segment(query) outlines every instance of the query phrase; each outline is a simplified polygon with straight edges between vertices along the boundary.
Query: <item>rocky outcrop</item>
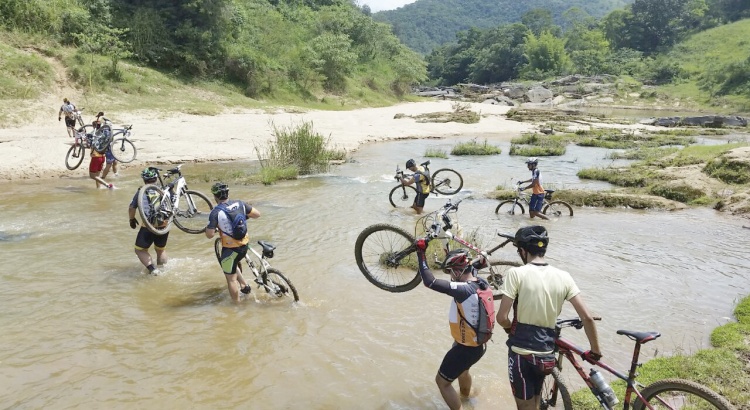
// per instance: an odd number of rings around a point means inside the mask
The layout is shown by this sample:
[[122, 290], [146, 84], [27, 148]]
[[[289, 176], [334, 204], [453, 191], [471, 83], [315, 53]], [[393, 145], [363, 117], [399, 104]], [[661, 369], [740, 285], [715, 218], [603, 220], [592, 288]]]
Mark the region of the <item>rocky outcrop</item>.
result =
[[655, 118], [641, 122], [643, 123], [658, 126], [666, 127], [685, 126], [695, 126], [712, 128], [735, 127], [747, 127], [748, 123], [747, 118], [736, 116], [709, 116], [681, 117], [667, 117]]

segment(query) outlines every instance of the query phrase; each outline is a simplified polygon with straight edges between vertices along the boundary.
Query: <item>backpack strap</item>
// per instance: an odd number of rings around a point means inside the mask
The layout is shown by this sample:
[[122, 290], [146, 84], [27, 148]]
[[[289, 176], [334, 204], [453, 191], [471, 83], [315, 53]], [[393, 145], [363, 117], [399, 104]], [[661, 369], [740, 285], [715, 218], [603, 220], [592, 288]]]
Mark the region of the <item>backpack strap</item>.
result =
[[[457, 305], [456, 309], [458, 313], [462, 320], [474, 330], [476, 335], [478, 336], [478, 326], [473, 326], [465, 317], [461, 312], [462, 308], [461, 310]], [[476, 284], [477, 288], [472, 287], [474, 291], [474, 294], [477, 294], [478, 299], [480, 298], [479, 297], [477, 293], [477, 289], [479, 286], [478, 282], [474, 281], [470, 282], [467, 282], [471, 285], [472, 284]], [[483, 303], [481, 300], [478, 300], [478, 303]], [[481, 320], [481, 318], [478, 319]]]

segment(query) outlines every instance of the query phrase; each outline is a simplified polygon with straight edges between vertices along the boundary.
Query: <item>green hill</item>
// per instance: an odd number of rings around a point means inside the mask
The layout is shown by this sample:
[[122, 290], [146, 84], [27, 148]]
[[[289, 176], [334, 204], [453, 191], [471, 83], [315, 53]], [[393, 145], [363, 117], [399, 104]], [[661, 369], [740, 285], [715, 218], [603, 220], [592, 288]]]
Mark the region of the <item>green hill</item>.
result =
[[558, 24], [564, 24], [563, 12], [572, 8], [577, 8], [598, 19], [613, 10], [621, 8], [634, 0], [528, 0], [524, 1], [504, 0], [419, 0], [395, 10], [384, 11], [373, 14], [375, 20], [390, 23], [393, 27], [394, 32], [402, 42], [418, 52], [427, 54], [435, 47], [455, 40], [455, 34], [470, 27], [483, 28], [497, 27], [506, 23], [520, 22], [523, 15], [531, 10], [539, 8], [550, 10]]
[[745, 19], [697, 33], [674, 46], [667, 55], [668, 59], [680, 66], [682, 79], [667, 87], [681, 94], [689, 96], [708, 93], [708, 97], [714, 105], [738, 105], [748, 109], [748, 100], [750, 100], [750, 19]]

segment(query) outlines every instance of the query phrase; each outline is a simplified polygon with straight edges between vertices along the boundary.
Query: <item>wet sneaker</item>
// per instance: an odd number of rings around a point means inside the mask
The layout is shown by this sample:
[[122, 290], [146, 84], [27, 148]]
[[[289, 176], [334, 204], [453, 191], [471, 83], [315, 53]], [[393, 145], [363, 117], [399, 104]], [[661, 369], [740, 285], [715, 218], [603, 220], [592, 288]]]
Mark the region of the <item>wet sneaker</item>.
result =
[[107, 188], [110, 189], [114, 189], [114, 185], [112, 184], [108, 184]]
[[240, 289], [240, 291], [244, 294], [250, 294], [252, 289], [251, 288], [249, 285], [246, 285], [246, 286]]

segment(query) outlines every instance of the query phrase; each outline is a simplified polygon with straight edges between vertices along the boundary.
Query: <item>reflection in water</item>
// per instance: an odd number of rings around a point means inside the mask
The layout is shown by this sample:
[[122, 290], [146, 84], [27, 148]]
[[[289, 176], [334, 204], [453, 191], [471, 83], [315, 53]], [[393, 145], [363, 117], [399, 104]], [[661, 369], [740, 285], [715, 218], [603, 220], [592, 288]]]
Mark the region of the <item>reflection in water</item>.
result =
[[[132, 250], [136, 232], [128, 227], [127, 206], [140, 182], [135, 167], [124, 169], [116, 191], [90, 190], [86, 180], [16, 182], [2, 186], [7, 194], [0, 199], [0, 259], [6, 262], [0, 272], [0, 326], [3, 330], [0, 408], [87, 407], [125, 408], [358, 408], [391, 409], [440, 408], [444, 405], [433, 380], [443, 355], [450, 345], [445, 298], [421, 287], [407, 293], [393, 294], [375, 288], [362, 275], [354, 263], [353, 246], [359, 232], [370, 224], [387, 222], [412, 230], [417, 218], [408, 210], [394, 210], [388, 203], [394, 165], [422, 155], [427, 147], [449, 150], [456, 141], [450, 139], [373, 144], [362, 148], [352, 161], [325, 174], [270, 186], [232, 186], [230, 195], [254, 203], [263, 215], [249, 224], [253, 241], [267, 240], [278, 246], [273, 262], [298, 287], [301, 304], [272, 303], [256, 291], [240, 305], [231, 303], [209, 239], [172, 230], [167, 250], [170, 260], [158, 277], [147, 275]], [[552, 233], [549, 262], [572, 272], [591, 309], [605, 319], [600, 323], [601, 342], [607, 359], [621, 369], [627, 366], [633, 345], [615, 330], [660, 330], [662, 338], [645, 346], [644, 357], [706, 348], [711, 329], [727, 321], [736, 300], [747, 292], [750, 280], [745, 273], [750, 265], [743, 252], [750, 246], [750, 237], [737, 219], [705, 209], [671, 212], [576, 208], [576, 216], [544, 223]], [[432, 169], [454, 168], [464, 176], [466, 190], [457, 197], [474, 196], [463, 202], [458, 217], [466, 232], [476, 230], [482, 244], [496, 245], [498, 231], [511, 233], [530, 222], [527, 216], [494, 215], [495, 201], [483, 198], [483, 193], [529, 176], [522, 158], [507, 156], [509, 143], [501, 143], [501, 156], [434, 159]], [[475, 409], [505, 408], [513, 404], [505, 370], [506, 351], [502, 335], [497, 335], [474, 371]], [[539, 161], [545, 183], [560, 188], [608, 188], [607, 184], [576, 179], [579, 168], [609, 164], [605, 150], [570, 146], [564, 157]], [[183, 169], [192, 189], [208, 193], [210, 183], [193, 183], [190, 175], [219, 165], [187, 164]], [[448, 198], [430, 195], [425, 210], [435, 210]], [[568, 331], [566, 336], [585, 344], [583, 332]], [[508, 248], [498, 257], [516, 258]], [[227, 169], [245, 164], [225, 164]]]

